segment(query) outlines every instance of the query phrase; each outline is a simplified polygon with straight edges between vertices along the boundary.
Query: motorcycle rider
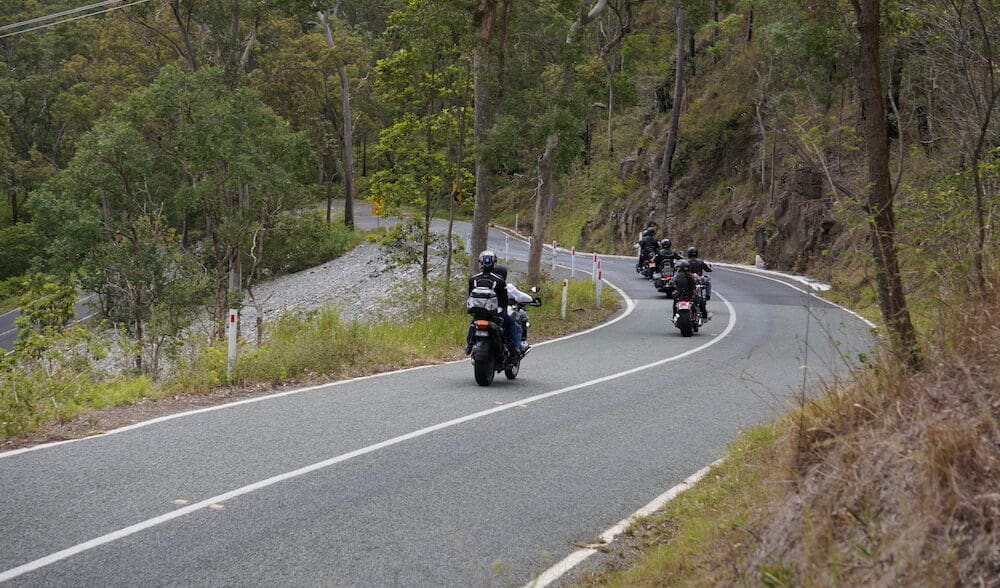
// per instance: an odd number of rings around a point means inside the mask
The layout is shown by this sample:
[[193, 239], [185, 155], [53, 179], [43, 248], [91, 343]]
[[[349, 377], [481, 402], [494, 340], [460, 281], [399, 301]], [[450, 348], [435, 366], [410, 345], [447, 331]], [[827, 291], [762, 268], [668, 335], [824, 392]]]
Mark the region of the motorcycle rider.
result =
[[656, 230], [654, 226], [649, 225], [642, 231], [640, 240], [638, 241], [639, 251], [638, 258], [635, 270], [640, 271], [643, 261], [655, 255], [658, 249], [658, 243], [655, 236]]
[[[528, 303], [536, 301], [536, 298], [519, 290], [515, 284], [507, 280], [508, 276], [508, 271], [506, 267], [501, 265], [496, 265], [493, 271], [504, 279], [506, 284], [506, 289], [510, 305], [507, 308], [507, 314], [513, 317], [515, 309], [514, 302]], [[525, 340], [521, 325], [517, 321], [512, 318], [515, 328], [514, 340], [518, 343], [517, 349], [523, 354], [527, 352], [530, 346]]]
[[690, 247], [686, 252], [691, 271], [699, 276], [704, 277], [706, 300], [711, 300], [711, 282], [710, 277], [705, 275], [706, 272], [713, 272], [712, 268], [704, 261], [698, 258], [699, 253], [697, 247]]
[[673, 313], [676, 314], [677, 308], [677, 302], [680, 300], [694, 300], [697, 304], [703, 320], [707, 321], [711, 319], [707, 311], [705, 298], [697, 295], [696, 285], [698, 277], [692, 270], [690, 262], [683, 259], [676, 264], [675, 271], [670, 281], [674, 287], [673, 308]]
[[668, 263], [672, 271], [674, 268], [674, 261], [684, 259], [681, 255], [671, 249], [672, 242], [669, 238], [665, 238], [659, 241], [659, 249], [656, 257], [658, 270], [662, 273], [666, 263]]
[[[495, 271], [497, 256], [492, 250], [485, 250], [479, 254], [480, 272], [470, 277], [468, 283], [468, 293], [471, 294], [473, 289], [478, 286], [487, 286], [493, 289], [499, 305], [498, 312], [502, 319], [508, 347], [513, 350], [517, 349], [515, 335], [519, 328], [510, 316], [507, 310], [509, 303], [505, 279]], [[466, 354], [472, 353], [474, 328], [471, 324], [467, 336]]]

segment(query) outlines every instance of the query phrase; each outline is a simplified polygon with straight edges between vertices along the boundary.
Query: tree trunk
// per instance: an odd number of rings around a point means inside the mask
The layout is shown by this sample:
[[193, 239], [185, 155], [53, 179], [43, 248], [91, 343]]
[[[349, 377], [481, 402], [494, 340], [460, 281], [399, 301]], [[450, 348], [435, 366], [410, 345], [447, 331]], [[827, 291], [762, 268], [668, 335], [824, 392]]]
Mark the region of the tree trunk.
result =
[[341, 83], [341, 94], [343, 125], [342, 131], [343, 137], [343, 173], [345, 197], [344, 222], [349, 229], [354, 227], [353, 203], [355, 194], [354, 179], [353, 138], [353, 123], [351, 111], [351, 98], [349, 78], [345, 66], [341, 64], [338, 68], [338, 73]]
[[892, 190], [889, 166], [889, 146], [883, 86], [881, 78], [879, 39], [880, 29], [879, 0], [851, 0], [856, 14], [860, 36], [860, 68], [858, 72], [865, 138], [868, 145], [868, 168], [869, 182], [867, 206], [876, 265], [876, 279], [882, 316], [889, 330], [894, 348], [904, 362], [912, 369], [918, 369], [922, 363], [918, 343], [905, 300], [895, 247], [895, 225]]
[[994, 62], [990, 37], [991, 32], [986, 25], [978, 2], [973, 0], [973, 6], [984, 44], [987, 75], [985, 83], [987, 105], [981, 120], [978, 139], [972, 155], [972, 167], [975, 192], [975, 213], [978, 236], [973, 256], [979, 290], [981, 295], [985, 296], [989, 293], [990, 285], [987, 279], [984, 264], [984, 256], [989, 227], [986, 221], [985, 204], [985, 195], [979, 165], [992, 121], [992, 115], [1000, 94], [1000, 88], [996, 84], [994, 72], [996, 68]]
[[17, 189], [12, 188], [10, 193], [9, 200], [11, 212], [12, 225], [16, 225], [19, 221], [19, 208], [18, 193]]
[[489, 170], [483, 154], [483, 150], [487, 141], [487, 132], [488, 116], [487, 112], [486, 63], [485, 48], [480, 46], [476, 49], [473, 58], [474, 98], [474, 142], [476, 147], [475, 156], [475, 197], [470, 252], [469, 272], [474, 274], [477, 269], [477, 255], [486, 248], [488, 239], [488, 228], [491, 212], [491, 196], [489, 182]]
[[[349, 227], [354, 227], [353, 205], [354, 195], [353, 127], [353, 121], [351, 111], [351, 104], [350, 81], [345, 65], [341, 63], [338, 67], [338, 74], [341, 85], [341, 111], [343, 122], [341, 127], [342, 161], [342, 174], [344, 182], [345, 195], [344, 224]], [[324, 37], [328, 47], [334, 50], [335, 46], [327, 11], [319, 11], [318, 16], [323, 27]]]
[[551, 192], [554, 158], [554, 153], [559, 141], [558, 135], [552, 134], [547, 137], [545, 150], [539, 160], [539, 178], [536, 193], [535, 209], [531, 243], [529, 252], [528, 275], [528, 283], [538, 285], [541, 281], [541, 254], [543, 249], [545, 228], [547, 213], [547, 204], [551, 196]]
[[198, 64], [196, 55], [191, 42], [191, 22], [192, 18], [193, 4], [188, 4], [188, 11], [185, 17], [182, 17], [180, 10], [180, 0], [171, 0], [170, 6], [182, 38], [182, 43], [184, 48], [182, 56], [186, 63], [190, 72], [194, 72], [198, 70]]
[[669, 218], [670, 213], [669, 204], [670, 199], [669, 192], [672, 181], [671, 168], [679, 133], [679, 116], [684, 93], [685, 30], [686, 24], [684, 8], [678, 5], [676, 9], [677, 45], [673, 101], [667, 135], [663, 153], [653, 191], [654, 196], [651, 200], [648, 210], [647, 220], [653, 220], [660, 205]]
[[462, 164], [464, 156], [466, 127], [465, 114], [465, 107], [458, 107], [458, 142], [456, 155], [455, 176], [450, 201], [450, 210], [447, 234], [447, 256], [445, 272], [445, 300], [444, 304], [446, 311], [450, 302], [452, 271], [453, 249], [453, 231], [456, 208], [461, 192], [461, 186]]

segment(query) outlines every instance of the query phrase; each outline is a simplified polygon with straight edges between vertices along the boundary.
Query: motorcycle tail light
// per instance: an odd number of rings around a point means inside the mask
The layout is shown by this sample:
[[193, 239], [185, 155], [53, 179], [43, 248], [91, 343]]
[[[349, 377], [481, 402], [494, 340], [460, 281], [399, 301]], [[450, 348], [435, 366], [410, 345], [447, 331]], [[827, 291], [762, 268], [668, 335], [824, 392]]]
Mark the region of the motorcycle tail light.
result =
[[488, 329], [489, 327], [489, 321], [485, 320], [476, 320], [474, 323], [477, 328], [480, 329]]

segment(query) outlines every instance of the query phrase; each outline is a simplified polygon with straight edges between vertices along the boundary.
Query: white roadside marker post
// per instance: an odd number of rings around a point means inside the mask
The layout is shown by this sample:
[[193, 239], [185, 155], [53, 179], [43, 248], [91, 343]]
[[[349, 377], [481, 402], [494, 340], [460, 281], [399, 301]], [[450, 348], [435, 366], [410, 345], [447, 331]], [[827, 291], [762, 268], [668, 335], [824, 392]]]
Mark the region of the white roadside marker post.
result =
[[601, 268], [601, 264], [599, 260], [597, 263], [597, 271], [596, 273], [597, 277], [595, 298], [596, 296], [596, 307], [599, 311], [601, 309], [602, 297], [602, 292], [603, 278]]
[[229, 309], [227, 328], [228, 342], [227, 365], [227, 381], [232, 381], [232, 373], [236, 363], [237, 357], [238, 309]]
[[514, 226], [514, 232], [518, 234], [519, 228], [519, 217], [518, 213], [515, 213]]
[[566, 318], [567, 305], [568, 295], [568, 280], [564, 279], [562, 287], [561, 304], [561, 316], [564, 321]]
[[510, 260], [509, 253], [509, 247], [510, 239], [509, 235], [505, 235], [505, 260], [508, 264]]
[[575, 246], [573, 246], [570, 251], [571, 259], [571, 278], [575, 278], [575, 254], [576, 256]]
[[598, 266], [599, 262], [598, 259], [598, 255], [595, 253], [593, 256], [592, 271], [591, 273], [592, 277], [592, 281], [596, 284], [597, 280]]
[[467, 253], [471, 256], [472, 252], [471, 233], [467, 233], [466, 236], [466, 244], [465, 248]]
[[556, 268], [557, 248], [557, 242], [554, 240], [552, 243], [552, 270], [553, 272]]

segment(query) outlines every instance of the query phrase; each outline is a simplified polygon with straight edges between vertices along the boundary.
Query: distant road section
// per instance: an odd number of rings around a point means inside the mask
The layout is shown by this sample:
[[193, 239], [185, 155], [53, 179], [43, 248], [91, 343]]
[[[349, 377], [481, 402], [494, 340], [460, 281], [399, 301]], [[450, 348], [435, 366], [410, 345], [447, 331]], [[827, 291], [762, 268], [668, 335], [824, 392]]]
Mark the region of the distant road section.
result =
[[[17, 337], [17, 328], [15, 322], [16, 318], [21, 314], [19, 309], [15, 309], [0, 315], [0, 349], [7, 351], [12, 350]], [[75, 307], [75, 312], [76, 320], [84, 320], [94, 315], [97, 311], [97, 295], [91, 294], [79, 299]]]

